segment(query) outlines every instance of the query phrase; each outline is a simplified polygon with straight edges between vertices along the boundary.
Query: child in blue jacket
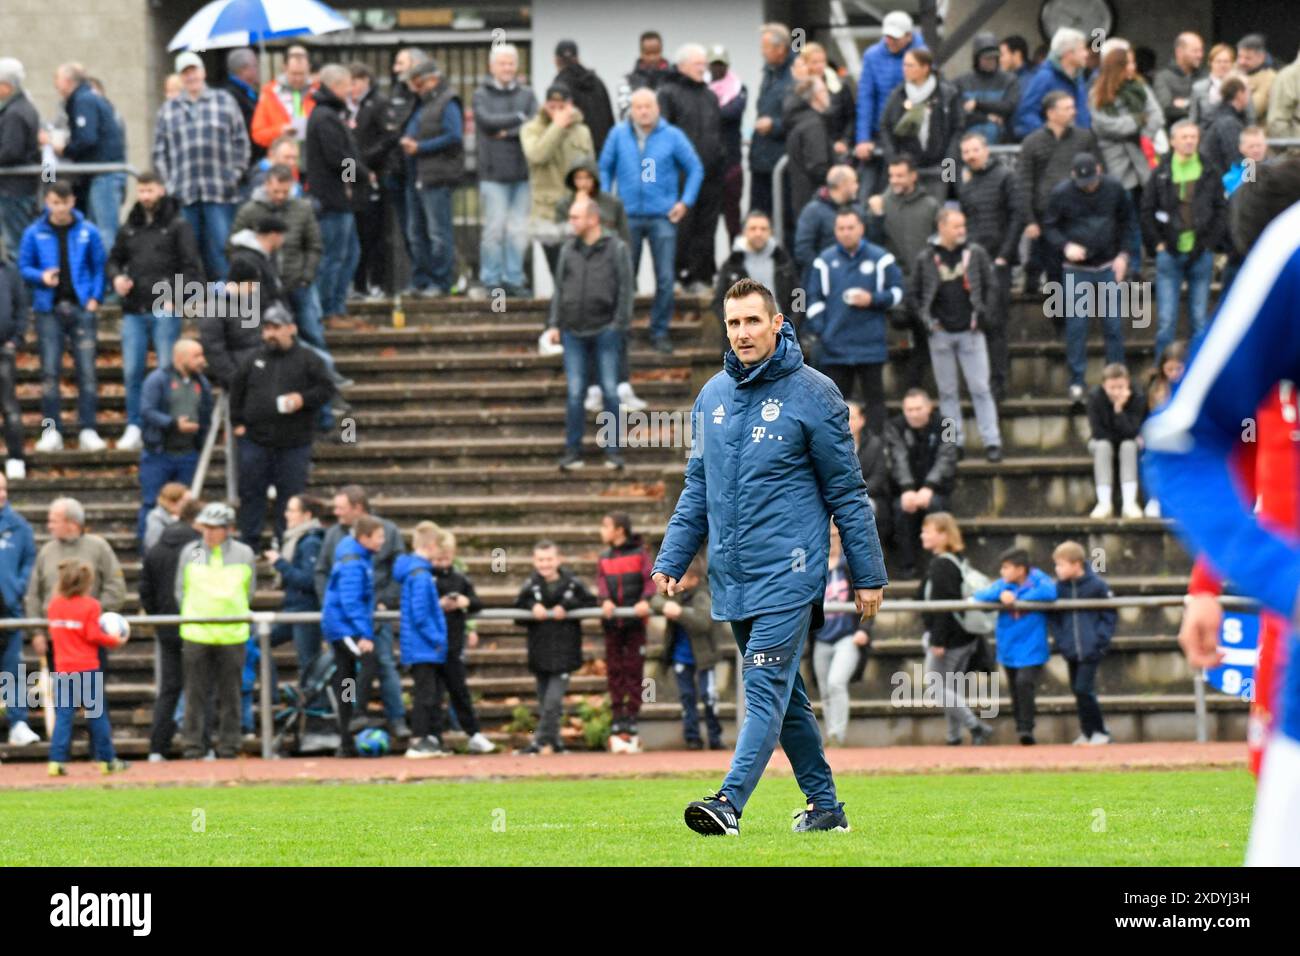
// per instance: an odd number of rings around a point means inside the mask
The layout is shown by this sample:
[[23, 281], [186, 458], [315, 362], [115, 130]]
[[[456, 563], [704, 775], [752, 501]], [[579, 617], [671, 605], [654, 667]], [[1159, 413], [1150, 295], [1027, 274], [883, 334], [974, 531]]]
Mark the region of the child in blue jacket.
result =
[[[1021, 745], [1036, 744], [1033, 734], [1035, 719], [1035, 695], [1042, 668], [1050, 656], [1047, 628], [1047, 613], [1039, 611], [1005, 610], [999, 612], [996, 628], [997, 659], [1007, 673], [1017, 730]], [[971, 595], [974, 601], [1013, 604], [1018, 601], [1054, 601], [1057, 597], [1056, 583], [1041, 570], [1031, 567], [1028, 553], [1022, 548], [1012, 548], [1001, 555], [1000, 579]]]
[[423, 521], [414, 530], [412, 552], [398, 556], [393, 571], [393, 579], [401, 585], [400, 612], [400, 653], [402, 664], [410, 669], [414, 680], [411, 714], [412, 742], [405, 756], [414, 759], [442, 756], [446, 754], [441, 745], [442, 724], [441, 699], [448, 653], [448, 631], [435, 577], [433, 561], [437, 550], [439, 529], [432, 521]]
[[[378, 670], [373, 643], [374, 619], [373, 555], [384, 546], [384, 525], [374, 516], [363, 515], [354, 522], [351, 535], [343, 537], [336, 547], [322, 607], [321, 627], [323, 636], [331, 646], [336, 665], [332, 684], [338, 710], [340, 745], [337, 757], [356, 757], [357, 751], [350, 730], [353, 709], [360, 687], [369, 687]], [[358, 661], [361, 665], [359, 677], [357, 673]]]
[[[1095, 691], [1095, 680], [1099, 665], [1110, 644], [1115, 629], [1117, 614], [1114, 609], [1057, 611], [1049, 614], [1049, 626], [1056, 649], [1066, 659], [1072, 691], [1076, 699], [1081, 731], [1074, 744], [1105, 745], [1111, 741]], [[1058, 598], [1065, 600], [1107, 598], [1112, 596], [1110, 588], [1087, 564], [1084, 548], [1077, 542], [1065, 541], [1053, 551], [1057, 583]]]

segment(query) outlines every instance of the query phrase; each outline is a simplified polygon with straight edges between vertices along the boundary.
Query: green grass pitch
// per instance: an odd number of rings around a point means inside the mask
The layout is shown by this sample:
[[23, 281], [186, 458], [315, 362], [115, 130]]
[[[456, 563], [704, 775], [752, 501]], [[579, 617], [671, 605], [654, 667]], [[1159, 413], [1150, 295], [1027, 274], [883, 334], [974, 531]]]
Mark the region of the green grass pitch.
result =
[[681, 810], [716, 785], [715, 778], [698, 776], [577, 780], [518, 779], [498, 781], [83, 789], [0, 792], [0, 865], [655, 865], [1239, 865], [1243, 859], [1254, 793], [1253, 781], [1244, 770], [932, 775], [840, 775], [836, 780], [853, 832], [797, 835], [790, 831], [790, 815], [802, 802], [793, 778], [773, 775], [762, 781], [743, 817], [740, 839], [705, 838], [685, 829]]

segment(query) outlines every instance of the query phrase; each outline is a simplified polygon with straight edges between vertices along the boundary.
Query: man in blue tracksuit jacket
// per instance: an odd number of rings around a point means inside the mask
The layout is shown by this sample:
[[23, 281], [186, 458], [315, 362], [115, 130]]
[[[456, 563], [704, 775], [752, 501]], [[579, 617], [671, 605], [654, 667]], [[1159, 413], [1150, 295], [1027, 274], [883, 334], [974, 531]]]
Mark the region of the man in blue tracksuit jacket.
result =
[[1088, 87], [1084, 74], [1087, 51], [1084, 37], [1075, 31], [1062, 28], [1052, 40], [1052, 52], [1027, 80], [1022, 81], [1021, 97], [1013, 119], [1013, 130], [1018, 141], [1043, 126], [1042, 103], [1048, 93], [1058, 89], [1074, 97], [1076, 107], [1075, 126], [1085, 130], [1092, 126], [1088, 100]]
[[447, 625], [438, 590], [432, 560], [422, 552], [433, 548], [432, 533], [417, 529], [413, 552], [400, 555], [394, 564], [393, 579], [401, 584], [400, 613], [400, 651], [402, 664], [411, 671], [413, 679], [411, 714], [412, 741], [408, 756], [438, 756], [443, 752], [441, 742], [443, 732], [441, 698], [446, 681], [444, 672], [448, 651]]
[[[1146, 478], [1189, 549], [1205, 558], [1238, 592], [1253, 597], [1291, 622], [1284, 673], [1278, 689], [1275, 730], [1266, 747], [1247, 858], [1248, 865], [1300, 865], [1300, 643], [1295, 628], [1300, 616], [1300, 550], [1295, 542], [1263, 526], [1239, 492], [1229, 463], [1262, 399], [1281, 382], [1300, 383], [1300, 337], [1297, 333], [1295, 304], [1300, 298], [1300, 205], [1299, 201], [1277, 215], [1259, 235], [1168, 405], [1148, 420], [1144, 428]], [[1217, 662], [1217, 632], [1190, 634], [1184, 644], [1193, 667], [1213, 667]], [[1300, 180], [1293, 162], [1270, 171], [1293, 196], [1300, 195]], [[1244, 201], [1277, 199], [1280, 188], [1263, 175]], [[1239, 247], [1246, 248], [1241, 235], [1233, 235]]]
[[[0, 474], [0, 616], [15, 618], [23, 617], [23, 600], [36, 557], [33, 531], [30, 525], [8, 502], [8, 481]], [[11, 743], [32, 739], [30, 728], [27, 728], [26, 685], [18, 676], [24, 637], [21, 630], [0, 631], [0, 673], [10, 674], [11, 684], [18, 695], [13, 699], [0, 699], [6, 709]]]
[[679, 128], [662, 119], [654, 90], [633, 92], [627, 120], [613, 127], [601, 151], [599, 166], [602, 192], [616, 191], [625, 208], [628, 224], [633, 277], [637, 274], [644, 240], [650, 241], [656, 284], [650, 328], [653, 347], [662, 352], [670, 352], [669, 327], [673, 304], [677, 224], [695, 204], [704, 175], [703, 166], [687, 136]]
[[680, 589], [677, 583], [706, 538], [713, 619], [729, 622], [741, 652], [746, 711], [730, 770], [716, 794], [686, 809], [686, 824], [699, 833], [737, 835], [739, 818], [779, 739], [809, 804], [796, 823], [796, 831], [849, 828], [822, 750], [820, 731], [797, 668], [810, 627], [820, 627], [828, 561], [830, 515], [835, 516], [859, 612], [871, 617], [877, 612], [887, 578], [871, 505], [848, 425], [848, 407], [830, 379], [805, 365], [792, 328], [778, 311], [771, 290], [747, 278], [735, 284], [724, 298], [729, 349], [722, 369], [701, 390], [692, 411], [692, 443], [682, 491], [666, 531], [652, 574], [662, 593], [672, 596]]

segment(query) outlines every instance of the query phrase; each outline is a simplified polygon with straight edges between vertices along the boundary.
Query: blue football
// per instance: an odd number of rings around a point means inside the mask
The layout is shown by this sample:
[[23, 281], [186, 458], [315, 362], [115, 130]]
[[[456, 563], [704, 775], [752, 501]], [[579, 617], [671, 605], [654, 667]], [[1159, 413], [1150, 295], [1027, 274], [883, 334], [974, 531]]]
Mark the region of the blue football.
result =
[[387, 731], [381, 728], [367, 728], [356, 734], [355, 739], [356, 749], [361, 755], [369, 757], [376, 757], [385, 755], [389, 753], [391, 744], [390, 737]]

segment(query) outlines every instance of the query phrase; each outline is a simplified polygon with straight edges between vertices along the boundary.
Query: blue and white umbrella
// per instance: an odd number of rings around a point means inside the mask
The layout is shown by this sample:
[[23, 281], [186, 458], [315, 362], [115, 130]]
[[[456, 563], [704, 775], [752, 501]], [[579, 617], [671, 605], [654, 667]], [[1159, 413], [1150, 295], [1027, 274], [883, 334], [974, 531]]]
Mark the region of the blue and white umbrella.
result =
[[168, 47], [168, 51], [214, 49], [256, 45], [268, 41], [304, 35], [317, 35], [353, 28], [350, 20], [317, 0], [213, 0], [192, 17], [173, 38]]

